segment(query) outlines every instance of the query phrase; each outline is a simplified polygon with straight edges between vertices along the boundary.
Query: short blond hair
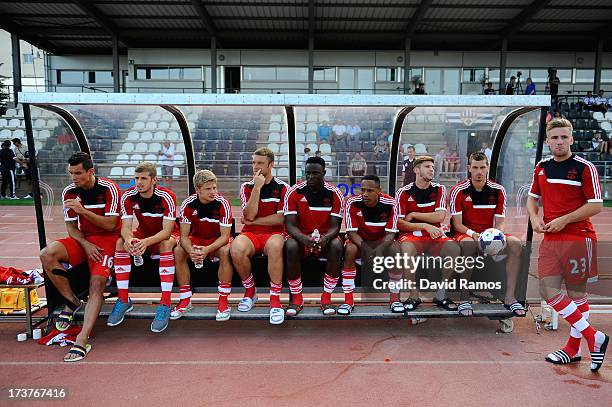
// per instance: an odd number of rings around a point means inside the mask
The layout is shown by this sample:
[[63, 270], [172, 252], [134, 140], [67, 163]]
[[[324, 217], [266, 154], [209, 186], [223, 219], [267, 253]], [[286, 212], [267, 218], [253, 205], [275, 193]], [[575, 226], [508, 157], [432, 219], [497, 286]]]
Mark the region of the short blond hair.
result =
[[150, 178], [155, 178], [157, 175], [156, 164], [149, 162], [140, 162], [135, 168], [135, 173], [142, 173], [147, 172], [152, 177]]
[[193, 178], [193, 181], [196, 188], [198, 188], [202, 186], [208, 182], [212, 181], [216, 182], [217, 181], [217, 177], [216, 176], [212, 171], [208, 170], [198, 170], [195, 174]]
[[415, 168], [421, 165], [422, 163], [426, 162], [430, 162], [435, 163], [434, 158], [430, 156], [420, 156], [414, 159], [413, 168]]
[[267, 147], [260, 147], [254, 151], [253, 155], [262, 156], [264, 156], [268, 158], [268, 163], [274, 162], [275, 156], [274, 152], [269, 148]]
[[546, 131], [547, 133], [551, 130], [555, 128], [569, 128], [571, 134], [573, 132], [573, 128], [572, 123], [568, 120], [564, 118], [554, 118], [548, 122], [546, 127]]

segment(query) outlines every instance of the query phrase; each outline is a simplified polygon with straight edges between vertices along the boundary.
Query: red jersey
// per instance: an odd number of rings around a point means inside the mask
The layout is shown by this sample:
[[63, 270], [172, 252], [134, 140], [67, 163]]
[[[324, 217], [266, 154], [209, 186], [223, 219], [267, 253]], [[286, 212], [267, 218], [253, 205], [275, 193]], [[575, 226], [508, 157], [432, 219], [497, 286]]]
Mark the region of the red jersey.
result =
[[[119, 216], [120, 191], [117, 185], [113, 181], [103, 178], [95, 177], [95, 182], [93, 187], [89, 190], [76, 186], [73, 182], [65, 188], [62, 194], [62, 200], [65, 201], [69, 199], [79, 199], [84, 208], [100, 216]], [[73, 209], [64, 208], [64, 221], [69, 222], [78, 221], [79, 228], [85, 236], [116, 235], [120, 234], [121, 225], [121, 221], [117, 222], [116, 226], [112, 231], [103, 230], [94, 225], [84, 217], [79, 216]]]
[[378, 203], [373, 207], [369, 207], [364, 204], [362, 195], [353, 196], [347, 200], [345, 211], [345, 217], [346, 231], [349, 232], [353, 231], [358, 233], [361, 238], [367, 241], [374, 241], [382, 239], [387, 232], [397, 233], [397, 216], [396, 203], [395, 199], [388, 195], [384, 194], [379, 194]]
[[487, 179], [482, 191], [477, 191], [469, 179], [456, 185], [451, 189], [450, 196], [450, 207], [451, 215], [462, 215], [462, 224], [475, 232], [480, 233], [489, 228], [494, 227], [494, 217], [505, 217], [506, 207], [506, 194], [503, 186]]
[[179, 211], [179, 216], [181, 224], [191, 224], [191, 228], [190, 235], [196, 236], [204, 239], [215, 238], [221, 235], [220, 227], [231, 228], [233, 218], [230, 203], [221, 195], [217, 194], [211, 202], [204, 204], [199, 200], [197, 194], [193, 194], [183, 202]]
[[284, 207], [284, 215], [297, 215], [297, 225], [303, 234], [310, 234], [317, 228], [322, 235], [331, 227], [331, 215], [342, 219], [343, 199], [343, 195], [337, 187], [325, 181], [323, 188], [317, 193], [313, 192], [307, 185], [306, 180], [295, 185], [288, 190], [285, 198]]
[[[135, 215], [138, 221], [138, 228], [144, 235], [149, 237], [155, 235], [163, 229], [163, 221], [168, 220], [175, 221], [176, 217], [176, 196], [172, 190], [156, 185], [151, 198], [144, 198], [134, 186], [124, 192], [121, 201], [121, 211], [122, 219], [132, 219]], [[174, 231], [177, 232], [178, 228], [175, 223]]]
[[[588, 202], [603, 202], [597, 169], [593, 164], [583, 158], [573, 155], [560, 163], [551, 158], [540, 161], [536, 166], [529, 195], [537, 199], [542, 198], [542, 203], [545, 223], [549, 222], [576, 210]], [[589, 218], [584, 220], [568, 224], [561, 232], [565, 232], [585, 236], [595, 237], [595, 231]]]
[[[415, 183], [411, 183], [399, 189], [396, 193], [395, 199], [399, 205], [398, 217], [401, 219], [405, 218], [407, 214], [413, 212], [428, 213], [432, 213], [436, 211], [446, 211], [446, 188], [441, 184], [432, 182], [428, 188], [424, 189], [418, 188]], [[412, 234], [416, 236], [423, 236], [422, 231], [413, 231]], [[440, 227], [440, 223], [432, 223], [435, 227]], [[412, 223], [422, 223], [421, 221], [413, 220]]]
[[[258, 205], [258, 209], [256, 217], [264, 217], [279, 213], [283, 213], [284, 200], [288, 189], [288, 185], [280, 179], [273, 178], [268, 184], [264, 184], [261, 189]], [[282, 232], [285, 226], [282, 224], [268, 226], [262, 225], [244, 225], [242, 232], [268, 233]], [[240, 196], [242, 209], [244, 210], [250, 198], [254, 185], [254, 180], [241, 184]]]

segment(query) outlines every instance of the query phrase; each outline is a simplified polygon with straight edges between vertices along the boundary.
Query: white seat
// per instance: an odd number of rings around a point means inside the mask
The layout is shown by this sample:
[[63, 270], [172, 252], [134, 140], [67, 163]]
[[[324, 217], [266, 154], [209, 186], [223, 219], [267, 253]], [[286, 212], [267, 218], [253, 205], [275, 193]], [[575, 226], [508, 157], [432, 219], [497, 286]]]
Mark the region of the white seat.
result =
[[0, 128], [4, 128], [8, 127], [8, 120], [6, 119], [0, 119]]
[[612, 112], [606, 112], [605, 115], [605, 119], [610, 121], [611, 119], [612, 121]]
[[[118, 164], [127, 164], [129, 160], [129, 158], [127, 154], [119, 154], [116, 156], [115, 163]], [[121, 171], [121, 176], [123, 173], [123, 171]]]
[[153, 133], [149, 131], [144, 131], [146, 132], [142, 132], [139, 139], [141, 141], [149, 141], [153, 139]]
[[296, 122], [296, 128], [295, 126], [296, 131], [298, 131], [302, 132], [306, 131], [306, 128], [305, 123], [301, 122]]
[[192, 131], [194, 131], [196, 128], [196, 123], [194, 122], [188, 122], [188, 128]]
[[140, 154], [134, 154], [130, 156], [129, 164], [137, 164], [143, 161], [143, 156]]
[[296, 135], [296, 142], [302, 142], [300, 143], [306, 142], [306, 137], [305, 133], [301, 132], [297, 132]]
[[149, 116], [149, 120], [152, 121], [159, 122], [161, 118], [161, 114], [159, 113], [151, 113]]
[[140, 136], [138, 132], [136, 131], [130, 131], [127, 136], [127, 139], [125, 140], [138, 140]]
[[427, 148], [424, 144], [420, 143], [418, 143], [414, 145], [416, 155], [417, 154], [427, 154]]
[[289, 177], [289, 168], [283, 167], [279, 168], [278, 167], [277, 176], [282, 177]]
[[50, 137], [50, 131], [47, 129], [43, 129], [38, 132], [38, 138], [41, 139], [46, 139]]
[[270, 148], [276, 155], [279, 151], [279, 145], [275, 143], [269, 143], [267, 147]]
[[43, 145], [42, 141], [40, 141], [36, 140], [34, 146], [35, 144], [35, 150], [38, 151], [42, 149]]
[[605, 121], [600, 124], [600, 126], [601, 128], [607, 132], [608, 132], [612, 131], [612, 124], [609, 122]]
[[306, 127], [306, 131], [308, 132], [312, 131], [316, 132], [318, 127], [316, 123], [312, 122], [310, 124], [309, 122], [307, 126]]
[[134, 151], [134, 144], [130, 142], [127, 142], [123, 144], [120, 151], [123, 152], [130, 152]]
[[332, 157], [329, 155], [323, 155], [322, 157], [326, 164], [326, 169], [329, 165], [330, 168], [332, 168], [330, 164], [331, 164], [332, 160]]
[[277, 168], [272, 168], [272, 175], [273, 177], [277, 176]]
[[7, 127], [10, 128], [16, 128], [21, 127], [21, 120], [17, 119], [10, 119], [8, 122]]
[[26, 137], [25, 132], [23, 129], [17, 129], [13, 131], [13, 138], [19, 138], [23, 140]]
[[6, 114], [7, 117], [12, 117], [17, 116], [17, 112], [16, 109], [10, 108], [12, 109], [7, 109]]
[[41, 110], [37, 108], [32, 108], [31, 111], [31, 117], [33, 118], [37, 118], [41, 117]]
[[176, 176], [180, 176], [181, 174], [180, 168], [174, 167], [173, 166], [173, 171], [172, 175], [176, 177]]
[[188, 113], [187, 119], [190, 121], [197, 122], [198, 120], [198, 114], [196, 113], [190, 113], [189, 115]]
[[56, 119], [51, 119], [47, 121], [46, 126], [48, 128], [52, 129], [56, 128], [59, 124], [59, 121]]
[[164, 122], [160, 122], [157, 127], [158, 130], [168, 130], [170, 127], [170, 123], [165, 121]]
[[12, 135], [12, 134], [11, 130], [7, 129], [3, 129], [1, 130], [0, 131], [0, 139], [3, 140], [10, 139]]
[[318, 120], [318, 116], [317, 112], [308, 112], [306, 116], [306, 121], [309, 122], [317, 122]]
[[166, 138], [167, 136], [167, 140], [171, 141], [175, 141], [179, 140], [179, 133], [175, 131], [174, 131], [167, 133]]
[[170, 129], [173, 130], [180, 130], [180, 126], [179, 126], [178, 122], [174, 121], [172, 123], [171, 121]]
[[36, 119], [33, 124], [33, 128], [37, 129], [41, 129], [45, 127], [46, 123], [44, 119]]
[[157, 129], [157, 124], [156, 122], [148, 121], [145, 126], [145, 129], [148, 130], [152, 131]]
[[306, 146], [306, 147], [310, 149], [312, 154], [314, 154], [319, 148], [317, 144], [315, 143], [311, 143]]
[[144, 161], [148, 162], [155, 163], [158, 161], [158, 156], [154, 154], [148, 154], [144, 157]]
[[278, 157], [278, 161], [280, 164], [281, 165], [286, 165], [287, 161], [288, 163], [289, 156], [287, 155], [279, 155]]
[[285, 153], [289, 154], [289, 147], [288, 143], [284, 143], [280, 144], [279, 152], [282, 154]]
[[322, 143], [319, 147], [319, 151], [320, 150], [322, 154], [331, 154], [332, 148], [331, 150], [331, 145], [326, 143]]
[[184, 156], [181, 154], [175, 154], [174, 159], [174, 163], [176, 164], [180, 164], [184, 163]]
[[281, 137], [280, 133], [274, 132], [273, 133], [269, 133], [268, 140], [270, 142], [279, 142], [281, 141]]
[[269, 130], [272, 132], [280, 132], [282, 128], [281, 123], [276, 122], [272, 122], [271, 124], [270, 122]]
[[146, 121], [148, 118], [148, 113], [146, 112], [142, 112], [137, 115], [136, 120], [142, 121]]
[[135, 167], [127, 167], [129, 168], [125, 168], [124, 175], [126, 177], [133, 177], [135, 173]]
[[147, 152], [148, 148], [148, 147], [147, 143], [138, 143], [134, 148], [133, 152], [142, 153]]
[[121, 167], [112, 167], [110, 171], [110, 177], [113, 178], [121, 178], [123, 175], [123, 168]]
[[161, 141], [166, 140], [167, 136], [167, 134], [166, 133], [162, 131], [159, 131], [154, 134], [153, 139], [155, 141]]
[[605, 120], [605, 117], [603, 113], [598, 111], [593, 113], [593, 119], [597, 119], [595, 120], [601, 121]]
[[150, 143], [147, 152], [157, 154], [161, 149], [161, 144], [159, 143]]
[[304, 150], [305, 147], [304, 144], [300, 143], [297, 143], [296, 146], [296, 154], [302, 154]]
[[279, 114], [272, 114], [270, 117], [270, 121], [273, 122], [282, 122], [282, 116]]
[[306, 135], [306, 139], [305, 141], [310, 143], [318, 141], [317, 140], [317, 133], [315, 132], [311, 132]]
[[138, 122], [135, 122], [132, 128], [134, 130], [144, 130], [145, 128], [145, 123], [141, 121], [136, 121]]
[[185, 148], [184, 144], [180, 143], [177, 143], [175, 149], [175, 153], [185, 153]]
[[330, 119], [329, 112], [323, 111], [319, 111], [319, 122], [330, 121]]

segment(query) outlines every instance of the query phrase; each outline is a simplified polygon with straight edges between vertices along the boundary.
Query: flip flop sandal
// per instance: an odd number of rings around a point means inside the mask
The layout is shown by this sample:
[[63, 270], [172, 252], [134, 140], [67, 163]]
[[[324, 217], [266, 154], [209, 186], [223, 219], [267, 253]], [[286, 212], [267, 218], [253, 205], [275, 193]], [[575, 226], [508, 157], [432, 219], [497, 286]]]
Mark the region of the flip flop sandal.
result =
[[[86, 344], [85, 347], [74, 344], [71, 348], [66, 355], [63, 360], [69, 363], [77, 362], [85, 358], [86, 355], [90, 352], [91, 348], [91, 344]], [[77, 357], [69, 357], [73, 354], [77, 355]]]
[[404, 311], [409, 311], [407, 312], [415, 311], [422, 302], [423, 301], [419, 298], [410, 298], [403, 302], [404, 307]]
[[321, 310], [324, 316], [331, 316], [336, 314], [336, 308], [334, 305], [330, 304], [322, 304], [321, 306]]
[[467, 302], [464, 302], [460, 303], [457, 309], [460, 316], [465, 317], [472, 317], [474, 314], [473, 309], [471, 303]]
[[457, 305], [449, 298], [444, 298], [443, 300], [439, 300], [434, 298], [433, 301], [434, 304], [439, 306], [448, 311], [457, 311], [458, 309]]
[[[57, 319], [55, 326], [56, 329], [61, 332], [67, 330], [70, 326], [73, 320], [75, 315], [83, 306], [82, 300], [79, 305], [72, 311], [66, 311], [65, 309], [61, 311]], [[61, 323], [68, 324], [64, 327], [60, 326]]]
[[604, 340], [600, 346], [599, 352], [590, 352], [591, 356], [591, 364], [590, 369], [595, 372], [599, 370], [603, 364], [604, 359], [607, 348], [609, 341], [609, 337], [606, 335]]
[[343, 303], [343, 304], [339, 306], [337, 310], [337, 314], [342, 315], [350, 315], [353, 310], [354, 310], [354, 306], [346, 303]]
[[572, 357], [566, 352], [561, 349], [548, 354], [545, 358], [546, 361], [555, 364], [568, 364], [581, 361], [581, 356], [579, 355]]
[[285, 310], [285, 316], [290, 317], [294, 317], [298, 315], [303, 309], [303, 304], [300, 305], [291, 303], [289, 304], [288, 304]]
[[405, 309], [404, 310], [404, 305], [402, 302], [396, 301], [389, 304], [390, 310], [393, 313], [404, 313]]
[[[504, 308], [511, 311], [512, 315], [515, 317], [522, 317], [526, 316], [526, 311], [522, 304], [517, 301], [509, 305], [508, 304], [504, 304]], [[518, 313], [522, 310], [523, 314]]]

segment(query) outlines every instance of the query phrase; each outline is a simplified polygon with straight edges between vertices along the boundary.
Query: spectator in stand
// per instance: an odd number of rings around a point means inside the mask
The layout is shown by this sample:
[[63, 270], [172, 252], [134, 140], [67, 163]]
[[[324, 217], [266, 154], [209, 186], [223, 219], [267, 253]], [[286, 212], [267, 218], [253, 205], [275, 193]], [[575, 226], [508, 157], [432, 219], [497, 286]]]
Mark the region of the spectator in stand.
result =
[[445, 147], [440, 147], [439, 152], [435, 155], [434, 160], [435, 171], [434, 173], [437, 179], [438, 178], [439, 178], [441, 173], [443, 172], [443, 163], [445, 159], [446, 155]]
[[416, 153], [414, 147], [411, 145], [406, 148], [407, 156], [403, 162], [402, 175], [403, 173], [403, 187], [411, 183], [415, 182], [416, 178], [416, 174], [414, 171], [414, 161], [416, 157]]
[[[14, 159], [15, 155], [11, 147], [11, 140], [6, 140], [2, 142], [0, 152], [0, 171], [2, 180], [0, 190], [0, 199], [19, 199], [15, 194], [16, 190], [15, 177], [15, 173], [16, 163]], [[5, 196], [5, 193], [7, 186], [9, 194]]]
[[159, 153], [161, 156], [160, 160], [160, 164], [162, 169], [162, 175], [165, 177], [172, 177], [174, 161], [175, 149], [174, 144], [170, 143], [168, 140], [164, 140], [161, 149]]
[[514, 95], [514, 91], [516, 83], [516, 78], [515, 76], [511, 76], [510, 81], [507, 85], [505, 91], [505, 95]]
[[426, 95], [427, 94], [425, 90], [424, 83], [419, 83], [419, 84], [416, 88], [414, 92], [414, 94], [422, 95]]
[[524, 94], [527, 95], [535, 95], [536, 93], [536, 86], [535, 84], [529, 76], [526, 80], [526, 86]]
[[324, 121], [322, 125], [320, 125], [317, 129], [317, 133], [318, 143], [324, 142], [328, 142], [330, 138], [332, 130], [327, 121]]
[[352, 124], [347, 127], [348, 141], [359, 141], [361, 130], [360, 126], [356, 123]]
[[604, 95], [604, 90], [600, 89], [598, 93], [597, 97], [595, 97], [595, 105], [596, 105], [594, 110], [601, 111], [602, 113], [606, 113], [607, 111], [608, 106], [607, 105], [608, 101], [606, 97]]
[[15, 155], [14, 159], [17, 164], [16, 174], [22, 173], [25, 175], [28, 185], [28, 190], [30, 191], [27, 195], [22, 198], [27, 199], [33, 198], [33, 194], [31, 172], [29, 165], [30, 160], [29, 155], [28, 146], [21, 143], [20, 138], [14, 138], [11, 140], [14, 146], [13, 150]]
[[312, 155], [311, 149], [307, 147], [305, 147], [303, 151], [304, 153], [303, 161], [302, 166], [302, 174], [305, 174], [305, 170], [306, 162]]
[[340, 122], [332, 127], [332, 133], [330, 141], [332, 142], [338, 151], [344, 151], [348, 149], [347, 138], [347, 129], [345, 125], [341, 122]]
[[553, 115], [552, 117], [551, 113], [550, 110], [549, 110], [546, 115], [546, 119], [545, 120], [547, 124], [550, 120], [552, 120]]
[[603, 155], [608, 149], [608, 142], [604, 141], [600, 132], [596, 132], [593, 137], [591, 141], [592, 145], [591, 149], [586, 151], [597, 152]]
[[388, 145], [391, 145], [393, 137], [393, 135], [388, 132], [390, 131], [384, 130], [383, 130], [380, 136], [380, 139], [382, 139], [386, 140]]
[[482, 142], [480, 151], [485, 154], [489, 163], [491, 162], [492, 151], [489, 147], [487, 142]]
[[321, 158], [322, 154], [320, 150], [317, 150], [315, 153], [315, 157]]
[[487, 95], [492, 95], [496, 94], [495, 88], [494, 90], [493, 87], [493, 83], [491, 82], [487, 82], [487, 88], [484, 89], [484, 94]]
[[564, 118], [560, 111], [555, 111], [554, 116], [554, 118]]
[[447, 154], [446, 157], [443, 167], [445, 172], [456, 173], [454, 172], [459, 172], [459, 158], [457, 152], [454, 150]]
[[348, 172], [350, 179], [350, 183], [353, 184], [355, 183], [355, 177], [360, 177], [364, 176], [367, 172], [367, 163], [365, 159], [361, 155], [359, 152], [355, 152], [354, 156], [348, 168]]
[[78, 150], [77, 146], [73, 145], [73, 142], [76, 143], [76, 138], [68, 128], [62, 125], [60, 132], [57, 137], [57, 143], [52, 148], [52, 152], [60, 151], [65, 154], [71, 154], [75, 151], [79, 151]]
[[582, 101], [583, 109], [592, 110], [593, 106], [594, 106], [596, 101], [594, 97], [593, 96], [592, 91], [587, 91], [587, 92], [586, 96], [582, 98]]
[[389, 144], [388, 144], [386, 139], [381, 138], [378, 142], [376, 146], [374, 147], [374, 151], [377, 155], [384, 154], [388, 154], [389, 152]]

